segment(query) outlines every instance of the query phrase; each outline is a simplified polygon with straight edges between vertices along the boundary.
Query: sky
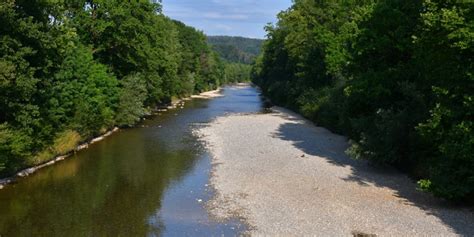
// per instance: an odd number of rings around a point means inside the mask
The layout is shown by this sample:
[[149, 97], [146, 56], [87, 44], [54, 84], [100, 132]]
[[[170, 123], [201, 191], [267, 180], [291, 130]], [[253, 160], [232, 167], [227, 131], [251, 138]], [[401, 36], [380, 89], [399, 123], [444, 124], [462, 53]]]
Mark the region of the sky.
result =
[[265, 38], [265, 33], [263, 27], [270, 22], [275, 23], [277, 13], [290, 7], [291, 5], [291, 0], [163, 0], [162, 2], [165, 15], [201, 30], [208, 35], [221, 35], [240, 36], [254, 38]]

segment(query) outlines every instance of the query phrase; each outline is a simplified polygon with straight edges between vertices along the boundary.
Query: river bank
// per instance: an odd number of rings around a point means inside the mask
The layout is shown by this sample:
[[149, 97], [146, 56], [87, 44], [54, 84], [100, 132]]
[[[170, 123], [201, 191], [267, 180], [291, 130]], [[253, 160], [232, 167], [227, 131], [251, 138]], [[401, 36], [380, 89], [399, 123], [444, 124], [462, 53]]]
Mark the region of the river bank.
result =
[[73, 234], [80, 236], [115, 236], [119, 235], [138, 236], [237, 236], [246, 231], [246, 225], [237, 219], [220, 222], [210, 216], [204, 204], [215, 195], [209, 184], [211, 167], [211, 157], [198, 138], [192, 134], [194, 130], [208, 123], [217, 117], [235, 113], [257, 113], [263, 110], [258, 89], [250, 87], [240, 88], [226, 85], [219, 93], [223, 95], [213, 99], [194, 99], [185, 101], [184, 106], [176, 104], [177, 109], [172, 109], [148, 116], [135, 127], [124, 129], [56, 164], [45, 168], [0, 190], [0, 236], [28, 236], [32, 233], [38, 236], [67, 236]]
[[[18, 178], [22, 178], [31, 175], [40, 170], [46, 167], [53, 165], [66, 159], [70, 157], [77, 152], [87, 148], [91, 145], [100, 141], [108, 137], [119, 130], [118, 126], [113, 128], [105, 133], [91, 139], [77, 146], [72, 150], [64, 154], [55, 157], [47, 161], [21, 170], [17, 172], [11, 177], [0, 178], [0, 189], [3, 189], [5, 186], [15, 182]], [[185, 101], [193, 99], [209, 99], [216, 98], [222, 96], [220, 92], [222, 88], [217, 88], [219, 89], [203, 92], [199, 94], [184, 98], [178, 99], [172, 102], [168, 105], [158, 108], [150, 114], [156, 115], [161, 112], [164, 112], [171, 109], [183, 108]]]
[[118, 127], [114, 127], [114, 128], [99, 136], [93, 138], [79, 145], [72, 150], [62, 155], [57, 156], [47, 161], [42, 163], [22, 170], [18, 172], [13, 176], [1, 179], [0, 180], [0, 189], [3, 189], [7, 185], [15, 182], [19, 178], [25, 177], [31, 175], [40, 170], [46, 167], [53, 165], [70, 157], [77, 152], [87, 148], [91, 145], [95, 143], [99, 142], [103, 140], [107, 137], [120, 130]]
[[237, 216], [247, 221], [252, 235], [313, 235], [346, 236], [356, 233], [373, 234], [380, 236], [439, 236], [474, 235], [474, 214], [470, 210], [457, 207], [452, 207], [428, 194], [417, 191], [414, 182], [404, 175], [391, 169], [381, 172], [379, 168], [373, 168], [365, 162], [351, 159], [344, 152], [349, 146], [346, 138], [332, 133], [323, 128], [317, 127], [300, 116], [283, 109], [276, 108], [273, 113], [234, 115], [218, 118], [207, 127], [197, 130], [213, 156], [213, 166], [211, 184], [218, 194], [207, 204], [210, 213], [221, 220]]

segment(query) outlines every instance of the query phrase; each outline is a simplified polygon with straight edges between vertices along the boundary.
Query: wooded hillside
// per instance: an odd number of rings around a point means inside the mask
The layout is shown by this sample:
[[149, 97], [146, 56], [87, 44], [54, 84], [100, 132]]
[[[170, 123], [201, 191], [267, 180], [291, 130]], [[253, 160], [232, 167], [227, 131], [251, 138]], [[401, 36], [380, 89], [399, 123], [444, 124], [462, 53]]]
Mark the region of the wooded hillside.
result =
[[263, 41], [264, 40], [240, 37], [222, 36], [208, 36], [208, 42], [217, 53], [225, 60], [229, 62], [235, 63], [239, 63], [248, 64], [253, 63], [257, 55], [259, 55]]

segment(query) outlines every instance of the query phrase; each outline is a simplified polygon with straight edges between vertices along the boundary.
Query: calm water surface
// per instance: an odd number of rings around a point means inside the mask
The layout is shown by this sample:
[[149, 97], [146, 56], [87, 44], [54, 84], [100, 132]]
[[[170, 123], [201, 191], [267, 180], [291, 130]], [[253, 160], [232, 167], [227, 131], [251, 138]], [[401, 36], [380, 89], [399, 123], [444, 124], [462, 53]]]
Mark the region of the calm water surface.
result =
[[178, 236], [189, 235], [207, 236], [236, 235], [246, 228], [237, 219], [224, 223], [212, 221], [203, 205], [213, 194], [208, 188], [210, 166], [210, 157], [201, 144], [192, 134], [193, 128], [225, 114], [258, 112], [262, 110], [262, 104], [257, 90], [250, 87], [242, 88], [228, 87], [223, 90], [225, 97], [208, 100], [198, 99], [187, 101], [184, 109], [171, 110], [146, 121], [137, 128], [123, 130], [56, 165], [44, 169], [33, 175], [0, 190], [0, 236]]

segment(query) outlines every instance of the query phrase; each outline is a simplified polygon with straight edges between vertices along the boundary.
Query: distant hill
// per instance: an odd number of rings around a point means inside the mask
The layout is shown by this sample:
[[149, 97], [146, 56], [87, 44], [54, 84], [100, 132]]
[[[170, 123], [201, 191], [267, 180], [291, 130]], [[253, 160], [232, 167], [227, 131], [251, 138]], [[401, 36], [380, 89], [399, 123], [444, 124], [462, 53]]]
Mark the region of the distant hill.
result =
[[221, 36], [208, 36], [208, 42], [217, 53], [225, 60], [229, 62], [251, 64], [260, 52], [263, 40], [259, 39], [254, 39], [241, 37]]

